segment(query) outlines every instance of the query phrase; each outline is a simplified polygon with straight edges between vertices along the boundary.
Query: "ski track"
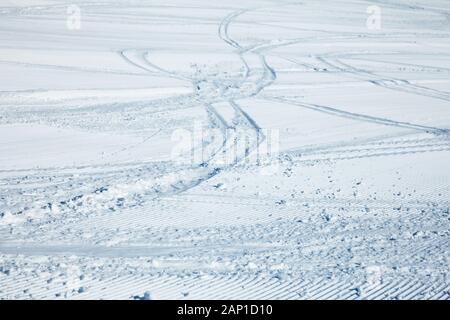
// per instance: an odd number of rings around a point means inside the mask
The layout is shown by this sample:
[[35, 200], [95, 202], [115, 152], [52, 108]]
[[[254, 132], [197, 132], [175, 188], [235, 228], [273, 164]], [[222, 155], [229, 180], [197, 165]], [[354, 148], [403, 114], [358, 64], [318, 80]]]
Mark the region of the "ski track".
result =
[[[154, 43], [138, 32], [128, 38], [118, 33], [81, 34], [45, 29], [29, 30], [28, 37], [74, 41], [73, 49], [86, 40], [86, 48], [78, 52], [101, 52], [104, 40], [112, 66], [99, 65], [67, 65], [42, 61], [17, 61], [0, 51], [0, 67], [106, 77], [138, 77], [121, 96], [115, 87], [101, 88], [0, 90], [0, 125], [44, 125], [90, 133], [101, 132], [137, 136], [143, 140], [102, 153], [102, 164], [60, 164], [43, 167], [0, 168], [0, 299], [139, 299], [147, 291], [156, 299], [450, 299], [448, 275], [449, 224], [448, 171], [444, 166], [450, 154], [448, 111], [441, 111], [442, 120], [434, 118], [439, 110], [448, 110], [450, 93], [409, 79], [354, 65], [375, 63], [387, 68], [421, 69], [417, 74], [435, 76], [432, 81], [448, 80], [449, 67], [387, 59], [409, 51], [391, 49], [394, 41], [415, 42], [447, 38], [436, 30], [435, 20], [426, 21], [424, 31], [392, 29], [373, 32], [359, 30], [341, 32], [307, 21], [298, 25], [302, 9], [308, 14], [321, 8], [309, 1], [295, 2], [257, 1], [251, 6], [233, 2], [229, 6], [201, 3], [197, 6], [169, 6], [154, 4], [120, 13], [128, 4], [79, 2], [79, 6], [89, 13], [85, 22], [89, 31], [104, 23], [141, 27], [158, 26], [168, 34], [151, 34]], [[358, 84], [368, 83], [394, 97], [397, 93], [428, 100], [430, 113], [411, 121], [401, 115], [372, 116], [370, 106], [345, 107], [345, 102], [312, 104], [303, 80], [319, 86], [323, 80], [337, 86], [348, 78]], [[260, 165], [249, 164], [250, 155], [266, 142], [262, 123], [285, 116], [294, 108], [306, 117], [322, 117], [316, 132], [325, 131], [323, 142], [302, 143], [284, 149], [261, 167], [281, 166], [274, 176], [257, 175]], [[219, 131], [225, 139], [197, 163], [175, 164], [165, 158], [150, 160], [138, 152], [170, 136], [172, 131], [193, 121], [201, 121], [203, 129]], [[68, 6], [64, 4], [0, 8], [0, 16], [14, 23], [0, 32], [5, 41], [0, 50], [28, 49], [9, 43], [9, 34], [20, 31], [13, 21], [47, 21], [48, 17], [61, 17]], [[357, 11], [372, 2], [399, 16], [424, 12], [446, 19], [440, 26], [448, 30], [450, 9], [380, 0], [344, 3]], [[362, 130], [333, 141], [333, 131], [341, 127], [333, 121], [345, 121], [349, 131], [361, 124], [373, 125], [377, 133], [369, 135]], [[186, 48], [178, 56], [181, 62], [170, 63], [174, 29], [174, 25], [185, 26], [178, 45]], [[233, 64], [189, 61], [221, 49]], [[219, 162], [239, 141], [249, 141], [248, 149], [235, 155], [231, 163]], [[276, 86], [291, 82], [290, 75], [296, 75], [295, 89], [286, 94]], [[448, 49], [444, 44], [429, 55], [440, 59]], [[372, 41], [389, 43], [386, 48], [363, 47]], [[301, 133], [303, 119], [299, 119], [299, 142], [303, 135], [314, 138], [314, 131]], [[322, 181], [336, 178], [343, 187], [323, 185]], [[188, 152], [193, 154], [211, 145], [204, 141]], [[312, 53], [314, 46], [332, 43], [327, 50]], [[275, 103], [268, 117], [260, 103]], [[147, 88], [148, 80], [161, 81], [161, 88]], [[206, 28], [197, 40], [191, 26]], [[357, 171], [360, 167], [376, 169], [373, 176]], [[391, 177], [403, 171], [404, 186]], [[154, 23], [147, 21], [148, 10], [156, 10]], [[133, 89], [145, 87], [149, 91], [135, 97]], [[432, 181], [441, 165], [441, 185]], [[393, 175], [380, 182], [375, 175], [387, 172]], [[190, 37], [196, 38], [193, 48], [185, 46]], [[211, 16], [205, 17], [195, 11], [211, 10]], [[399, 106], [408, 107], [408, 100], [397, 99]], [[0, 148], [8, 153], [7, 142], [0, 141]], [[362, 51], [351, 47], [362, 40]], [[417, 170], [417, 179], [405, 170]], [[202, 41], [213, 43], [207, 51]], [[325, 96], [327, 87], [319, 87]], [[322, 170], [316, 178], [313, 170]], [[184, 58], [192, 67], [183, 65]], [[351, 24], [355, 13], [349, 14]]]

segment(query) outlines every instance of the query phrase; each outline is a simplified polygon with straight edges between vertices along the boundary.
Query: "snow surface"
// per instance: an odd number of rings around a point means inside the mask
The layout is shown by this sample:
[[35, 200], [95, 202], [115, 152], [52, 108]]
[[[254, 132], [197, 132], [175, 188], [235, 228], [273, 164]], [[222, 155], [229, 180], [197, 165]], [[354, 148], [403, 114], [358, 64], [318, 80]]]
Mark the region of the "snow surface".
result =
[[[0, 299], [8, 299], [207, 299], [450, 299], [449, 265], [450, 223], [450, 4], [447, 0], [219, 1], [194, 0], [114, 1], [0, 1]], [[197, 162], [174, 161], [173, 154], [177, 129], [192, 130], [196, 127], [223, 135], [222, 143], [191, 144], [192, 152], [210, 145], [212, 150]], [[279, 139], [278, 152], [260, 163], [248, 160], [273, 132]], [[381, 29], [367, 28], [368, 6], [381, 8]], [[75, 4], [80, 9], [81, 29], [67, 28], [68, 8]], [[232, 161], [221, 161], [229, 146], [246, 140], [248, 150], [236, 153]]]

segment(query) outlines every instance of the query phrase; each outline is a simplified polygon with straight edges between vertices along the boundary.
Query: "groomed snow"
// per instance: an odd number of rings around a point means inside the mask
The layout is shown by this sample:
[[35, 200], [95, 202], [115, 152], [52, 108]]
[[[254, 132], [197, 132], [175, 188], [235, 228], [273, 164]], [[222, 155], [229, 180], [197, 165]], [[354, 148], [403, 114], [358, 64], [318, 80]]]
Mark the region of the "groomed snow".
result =
[[[450, 299], [449, 263], [450, 243], [450, 4], [447, 0], [219, 1], [193, 0], [117, 1], [0, 1], [0, 299], [347, 299]], [[203, 143], [190, 145], [174, 160], [174, 150], [185, 134], [199, 129], [206, 134]], [[276, 152], [256, 163], [253, 157], [267, 141], [272, 141]], [[246, 146], [228, 162], [231, 147], [241, 143]], [[196, 158], [198, 150], [206, 150], [202, 157]], [[217, 144], [214, 133], [223, 138]]]

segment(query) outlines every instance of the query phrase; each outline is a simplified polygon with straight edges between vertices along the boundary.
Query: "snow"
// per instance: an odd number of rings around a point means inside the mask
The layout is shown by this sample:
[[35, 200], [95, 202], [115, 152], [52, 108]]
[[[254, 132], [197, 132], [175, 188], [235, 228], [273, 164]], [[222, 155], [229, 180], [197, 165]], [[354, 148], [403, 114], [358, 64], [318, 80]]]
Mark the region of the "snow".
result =
[[[444, 0], [314, 1], [274, 1], [264, 0], [213, 2], [204, 0], [135, 2], [131, 0], [94, 2], [39, 0], [33, 1], [0, 1], [0, 267], [0, 299], [445, 299], [449, 300], [450, 206], [450, 79], [449, 2]], [[380, 29], [367, 23], [374, 9], [380, 8]], [[80, 29], [73, 22], [73, 9], [79, 9]]]

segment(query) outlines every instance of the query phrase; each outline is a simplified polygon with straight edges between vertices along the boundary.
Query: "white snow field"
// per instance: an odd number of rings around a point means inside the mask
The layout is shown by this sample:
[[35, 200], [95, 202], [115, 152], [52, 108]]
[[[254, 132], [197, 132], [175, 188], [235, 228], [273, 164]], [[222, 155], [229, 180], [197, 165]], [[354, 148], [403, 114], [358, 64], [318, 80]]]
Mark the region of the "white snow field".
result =
[[[0, 299], [450, 299], [450, 2], [446, 0], [386, 0], [280, 1], [276, 0], [222, 1], [200, 0], [104, 0], [100, 1], [0, 0]], [[272, 153], [253, 162], [254, 155], [266, 143]], [[197, 132], [207, 136], [201, 141], [182, 140]], [[245, 147], [230, 157], [230, 149], [243, 142]]]

